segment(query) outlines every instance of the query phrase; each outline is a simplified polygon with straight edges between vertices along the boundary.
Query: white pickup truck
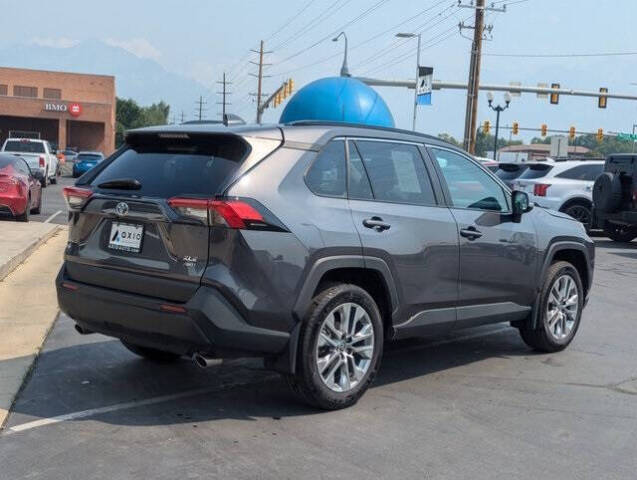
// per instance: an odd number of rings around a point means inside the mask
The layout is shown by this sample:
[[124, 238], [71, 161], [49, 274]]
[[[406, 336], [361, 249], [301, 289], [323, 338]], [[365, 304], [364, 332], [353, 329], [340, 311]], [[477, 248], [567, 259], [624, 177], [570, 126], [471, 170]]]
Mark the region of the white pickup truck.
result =
[[55, 184], [60, 173], [60, 168], [59, 161], [47, 140], [20, 138], [8, 138], [3, 145], [1, 151], [9, 154], [13, 154], [21, 157], [26, 161], [33, 173], [40, 172], [42, 187], [46, 187], [49, 183]]

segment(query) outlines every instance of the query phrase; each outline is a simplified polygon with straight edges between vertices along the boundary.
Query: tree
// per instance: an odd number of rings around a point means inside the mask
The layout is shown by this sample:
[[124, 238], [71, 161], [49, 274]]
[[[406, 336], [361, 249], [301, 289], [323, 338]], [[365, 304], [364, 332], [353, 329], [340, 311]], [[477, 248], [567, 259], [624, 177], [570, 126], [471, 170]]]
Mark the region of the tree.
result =
[[154, 103], [147, 107], [139, 106], [135, 100], [117, 98], [116, 109], [116, 145], [119, 146], [123, 143], [125, 131], [134, 128], [155, 125], [163, 125], [167, 123], [169, 114], [170, 107], [164, 102]]
[[[485, 134], [480, 128], [477, 133], [476, 137], [475, 156], [485, 157], [488, 151], [493, 151], [495, 136], [490, 134]], [[515, 140], [511, 141], [504, 139], [506, 138], [498, 137], [497, 147], [498, 151], [499, 149], [509, 145], [521, 145], [523, 142], [520, 140]]]
[[439, 138], [457, 147], [463, 148], [462, 147], [462, 143], [455, 139], [454, 137], [447, 133], [441, 133], [439, 134], [438, 135], [438, 139]]

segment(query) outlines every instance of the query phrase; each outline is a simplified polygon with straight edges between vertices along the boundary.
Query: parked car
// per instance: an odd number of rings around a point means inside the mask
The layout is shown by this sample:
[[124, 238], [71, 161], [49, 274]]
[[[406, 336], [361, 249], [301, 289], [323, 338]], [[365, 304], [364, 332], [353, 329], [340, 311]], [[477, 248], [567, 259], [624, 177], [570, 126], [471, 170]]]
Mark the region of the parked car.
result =
[[62, 150], [58, 150], [58, 155], [63, 155], [66, 161], [71, 162], [75, 161], [76, 158], [78, 154], [78, 152], [72, 149], [66, 149]]
[[41, 184], [39, 180], [33, 173], [24, 159], [14, 155], [0, 153], [0, 214], [13, 216], [19, 221], [28, 222], [30, 213], [40, 214], [42, 205]]
[[481, 163], [484, 167], [489, 169], [490, 171], [495, 172], [497, 171], [499, 164], [498, 162], [494, 160], [489, 158], [483, 157], [474, 156], [474, 159]]
[[72, 172], [73, 177], [76, 178], [84, 174], [89, 170], [93, 168], [99, 163], [104, 160], [104, 156], [101, 152], [93, 151], [82, 151], [77, 154], [74, 162]]
[[214, 358], [242, 355], [265, 357], [267, 366], [283, 373], [296, 393], [312, 405], [329, 410], [353, 405], [370, 385], [380, 365], [385, 340], [433, 334], [489, 323], [512, 322], [528, 345], [544, 353], [565, 349], [576, 333], [592, 283], [595, 247], [581, 224], [565, 214], [531, 206], [525, 192], [510, 192], [505, 185], [466, 153], [432, 136], [391, 129], [313, 122], [298, 122], [284, 125], [228, 127], [173, 125], [128, 131], [124, 147], [63, 191], [70, 210], [69, 241], [56, 283], [60, 308], [75, 320], [79, 333], [100, 332], [120, 339], [130, 351], [152, 360], [167, 361], [189, 355], [198, 366], [207, 367]]
[[48, 141], [39, 139], [19, 138], [8, 138], [3, 145], [1, 151], [6, 153], [17, 154], [25, 160], [33, 172], [40, 172], [42, 177], [42, 187], [46, 187], [50, 183], [55, 184], [60, 174], [60, 166], [59, 161], [50, 145]]
[[532, 164], [512, 183], [513, 188], [527, 192], [530, 196], [531, 201], [538, 205], [568, 214], [590, 228], [592, 216], [592, 192], [595, 179], [602, 173], [604, 162], [597, 160], [567, 160], [551, 162], [551, 161]]
[[593, 190], [594, 210], [594, 224], [598, 227], [603, 229], [612, 240], [620, 242], [629, 242], [637, 237], [637, 155], [631, 154], [613, 154], [606, 159], [603, 173], [596, 179]]
[[513, 185], [515, 180], [529, 167], [529, 163], [506, 163], [500, 162], [498, 168], [495, 173], [509, 188], [513, 189]]

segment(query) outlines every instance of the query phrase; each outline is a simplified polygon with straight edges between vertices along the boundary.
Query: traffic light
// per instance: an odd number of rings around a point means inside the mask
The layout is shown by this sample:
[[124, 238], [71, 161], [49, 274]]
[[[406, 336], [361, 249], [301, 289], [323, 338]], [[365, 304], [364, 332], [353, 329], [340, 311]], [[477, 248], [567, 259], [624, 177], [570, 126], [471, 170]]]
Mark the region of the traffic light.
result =
[[542, 124], [541, 127], [541, 136], [544, 137], [547, 135], [548, 128], [546, 124]]
[[[607, 108], [607, 97], [601, 94], [598, 98], [598, 108], [603, 109]], [[602, 93], [608, 93], [608, 88], [602, 87], [600, 87], [599, 92]]]
[[603, 133], [603, 129], [602, 128], [598, 128], [596, 138], [599, 143], [601, 143], [602, 142], [604, 137]]
[[571, 126], [569, 129], [569, 137], [572, 141], [574, 139], [576, 134], [576, 130], [575, 126]]
[[291, 95], [294, 89], [294, 82], [292, 78], [290, 78], [287, 83], [288, 91], [288, 95]]
[[519, 125], [517, 121], [514, 121], [512, 125], [512, 134], [514, 135], [518, 135], [519, 131]]
[[283, 100], [287, 98], [288, 94], [287, 82], [285, 82], [281, 88], [280, 90], [280, 94]]
[[489, 120], [485, 120], [483, 124], [483, 130], [484, 134], [489, 134], [490, 130], [490, 122]]
[[[559, 94], [557, 93], [551, 93], [550, 96], [550, 104], [554, 104], [557, 105], [559, 102]], [[552, 89], [560, 89], [560, 84], [558, 83], [552, 83], [551, 86]]]

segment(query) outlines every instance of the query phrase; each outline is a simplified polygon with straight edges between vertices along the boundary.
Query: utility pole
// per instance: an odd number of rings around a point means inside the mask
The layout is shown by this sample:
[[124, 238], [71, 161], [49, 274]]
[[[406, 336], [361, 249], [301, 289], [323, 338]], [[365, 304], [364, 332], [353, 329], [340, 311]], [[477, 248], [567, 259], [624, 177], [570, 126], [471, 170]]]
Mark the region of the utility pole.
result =
[[[462, 23], [459, 26], [460, 30], [467, 28], [474, 30], [471, 51], [465, 120], [464, 139], [463, 144], [465, 149], [471, 153], [475, 153], [477, 115], [478, 103], [478, 95], [480, 80], [480, 75], [482, 43], [485, 28], [484, 21], [484, 17], [485, 11], [492, 11], [505, 12], [506, 8], [485, 7], [485, 0], [477, 0], [475, 7], [472, 2], [468, 5], [459, 4], [458, 6], [462, 8], [471, 8], [475, 9], [475, 21], [473, 26], [467, 26]], [[492, 26], [486, 27], [490, 33]]]
[[181, 112], [181, 123], [184, 123], [185, 119], [185, 115], [183, 109]]
[[227, 102], [227, 95], [232, 93], [227, 91], [227, 86], [233, 83], [226, 80], [226, 74], [224, 71], [222, 80], [217, 82], [217, 83], [222, 85], [222, 92], [216, 92], [222, 96], [222, 101], [216, 103], [222, 105], [222, 119], [225, 118], [226, 112], [226, 106], [231, 104]]
[[271, 65], [264, 63], [264, 55], [273, 52], [265, 51], [264, 48], [264, 42], [265, 41], [261, 40], [259, 50], [250, 50], [259, 55], [259, 62], [249, 62], [258, 66], [258, 74], [249, 74], [253, 76], [256, 76], [258, 80], [256, 96], [257, 100], [257, 111], [256, 120], [259, 125], [261, 123], [262, 113], [261, 104], [263, 95], [262, 86], [263, 78], [268, 77], [263, 75], [263, 67]]
[[198, 106], [198, 119], [200, 122], [203, 118], [204, 107], [207, 102], [203, 99], [203, 96], [200, 96], [198, 101], [196, 101], [196, 105]]

